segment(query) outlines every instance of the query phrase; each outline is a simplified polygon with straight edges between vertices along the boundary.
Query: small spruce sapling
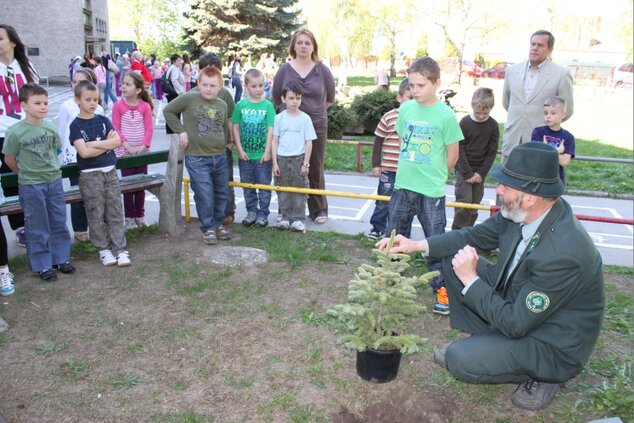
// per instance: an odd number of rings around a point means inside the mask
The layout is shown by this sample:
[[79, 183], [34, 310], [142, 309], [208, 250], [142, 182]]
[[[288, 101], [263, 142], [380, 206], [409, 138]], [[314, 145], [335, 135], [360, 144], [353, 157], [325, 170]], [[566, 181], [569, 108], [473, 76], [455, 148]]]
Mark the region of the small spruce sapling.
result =
[[364, 352], [367, 348], [387, 350], [398, 349], [403, 353], [414, 353], [419, 351], [419, 345], [426, 341], [418, 335], [401, 333], [402, 324], [409, 318], [425, 310], [424, 306], [416, 303], [416, 287], [427, 284], [440, 272], [429, 272], [419, 276], [406, 277], [401, 275], [409, 266], [410, 256], [405, 254], [390, 253], [396, 231], [392, 231], [391, 237], [385, 250], [373, 249], [378, 266], [362, 265], [358, 268], [354, 279], [348, 283], [348, 303], [336, 305], [328, 311], [329, 315], [337, 319], [343, 328], [349, 332], [339, 338], [339, 342], [343, 343], [349, 348]]

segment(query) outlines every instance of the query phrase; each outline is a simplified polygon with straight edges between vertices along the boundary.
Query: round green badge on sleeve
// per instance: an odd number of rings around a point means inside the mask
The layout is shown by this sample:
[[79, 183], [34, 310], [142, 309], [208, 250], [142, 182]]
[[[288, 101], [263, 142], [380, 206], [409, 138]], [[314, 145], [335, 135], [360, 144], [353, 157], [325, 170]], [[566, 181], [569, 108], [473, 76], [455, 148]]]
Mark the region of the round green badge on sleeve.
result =
[[532, 291], [527, 295], [526, 300], [526, 305], [529, 310], [534, 313], [540, 313], [547, 309], [550, 303], [549, 297], [545, 294], [541, 292], [537, 291]]

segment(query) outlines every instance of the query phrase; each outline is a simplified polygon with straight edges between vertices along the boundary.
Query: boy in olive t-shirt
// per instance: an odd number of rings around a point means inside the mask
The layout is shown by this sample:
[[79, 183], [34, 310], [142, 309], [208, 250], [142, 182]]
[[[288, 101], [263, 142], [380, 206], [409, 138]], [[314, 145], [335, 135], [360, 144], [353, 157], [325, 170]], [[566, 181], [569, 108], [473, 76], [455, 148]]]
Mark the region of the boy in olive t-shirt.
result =
[[53, 281], [58, 278], [53, 269], [66, 273], [74, 273], [75, 269], [70, 262], [70, 253], [71, 239], [66, 224], [66, 208], [59, 161], [57, 151], [61, 146], [60, 138], [54, 126], [44, 120], [48, 113], [48, 93], [44, 88], [34, 83], [27, 83], [19, 90], [19, 98], [22, 108], [26, 114], [26, 118], [13, 126], [7, 131], [4, 145], [2, 151], [5, 156], [5, 162], [18, 176], [19, 198], [25, 217], [25, 227], [27, 242], [27, 255], [31, 270], [39, 273], [40, 278], [45, 281]]

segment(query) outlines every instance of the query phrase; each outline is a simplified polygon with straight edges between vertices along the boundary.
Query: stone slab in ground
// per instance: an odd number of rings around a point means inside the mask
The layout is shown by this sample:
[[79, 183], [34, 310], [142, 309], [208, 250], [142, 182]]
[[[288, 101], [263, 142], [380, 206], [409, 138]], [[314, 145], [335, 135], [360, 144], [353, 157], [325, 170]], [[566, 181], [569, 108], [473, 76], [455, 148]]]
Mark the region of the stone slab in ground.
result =
[[203, 251], [202, 256], [212, 264], [229, 266], [233, 267], [238, 266], [254, 266], [258, 264], [268, 262], [268, 255], [266, 251], [259, 249], [250, 247], [230, 246], [217, 246], [204, 250]]

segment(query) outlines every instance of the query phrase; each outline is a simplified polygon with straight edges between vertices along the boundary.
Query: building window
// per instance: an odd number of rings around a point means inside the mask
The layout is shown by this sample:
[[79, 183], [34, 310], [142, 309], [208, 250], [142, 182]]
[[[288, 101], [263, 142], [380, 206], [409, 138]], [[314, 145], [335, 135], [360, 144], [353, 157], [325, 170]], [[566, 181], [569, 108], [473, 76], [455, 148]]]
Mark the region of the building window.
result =
[[33, 47], [28, 47], [27, 50], [27, 55], [30, 56], [28, 57], [39, 56], [39, 48]]

